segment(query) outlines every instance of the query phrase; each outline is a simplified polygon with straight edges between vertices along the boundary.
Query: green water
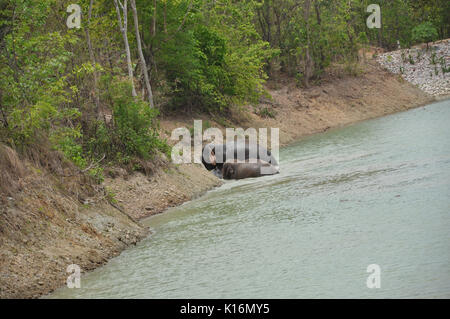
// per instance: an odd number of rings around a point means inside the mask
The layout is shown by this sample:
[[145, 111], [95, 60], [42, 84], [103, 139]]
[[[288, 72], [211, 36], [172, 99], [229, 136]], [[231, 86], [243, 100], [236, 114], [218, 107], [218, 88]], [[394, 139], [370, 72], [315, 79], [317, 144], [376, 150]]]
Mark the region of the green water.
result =
[[[82, 277], [80, 289], [61, 288], [49, 297], [57, 298], [335, 298], [450, 297], [450, 100], [406, 112], [364, 122], [310, 137], [280, 151], [281, 174], [262, 178], [228, 182], [200, 198], [145, 221], [154, 233], [136, 246], [125, 251], [106, 265]], [[368, 264], [378, 264], [381, 269], [381, 288], [369, 289], [366, 285]]]

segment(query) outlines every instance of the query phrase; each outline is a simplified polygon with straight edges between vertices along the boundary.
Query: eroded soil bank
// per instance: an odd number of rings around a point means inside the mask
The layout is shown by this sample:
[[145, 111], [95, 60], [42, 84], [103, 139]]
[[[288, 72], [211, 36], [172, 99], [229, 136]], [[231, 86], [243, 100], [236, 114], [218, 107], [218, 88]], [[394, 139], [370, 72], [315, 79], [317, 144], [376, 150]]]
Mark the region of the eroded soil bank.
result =
[[[130, 174], [119, 168], [107, 169], [105, 182], [97, 189], [79, 176], [61, 177], [21, 160], [13, 150], [2, 145], [0, 156], [1, 172], [16, 181], [7, 196], [2, 196], [0, 226], [0, 298], [35, 298], [52, 291], [66, 282], [68, 264], [78, 264], [84, 272], [98, 267], [127, 247], [137, 242], [150, 231], [142, 226], [138, 220], [189, 200], [220, 184], [219, 180], [199, 164], [165, 165], [155, 167], [150, 174], [135, 173]], [[245, 128], [276, 127], [280, 128], [280, 143], [285, 145], [304, 136], [351, 123], [409, 109], [432, 102], [434, 98], [401, 78], [384, 70], [372, 59], [358, 76], [331, 76], [320, 85], [306, 89], [297, 87], [293, 80], [285, 78], [267, 83], [267, 88], [273, 99], [263, 99], [259, 105], [247, 106], [233, 112], [229, 118], [215, 121], [205, 115], [180, 116], [161, 119], [162, 134], [169, 138], [171, 130], [177, 127], [192, 127], [194, 119], [208, 120], [210, 125], [221, 128], [233, 126]]]

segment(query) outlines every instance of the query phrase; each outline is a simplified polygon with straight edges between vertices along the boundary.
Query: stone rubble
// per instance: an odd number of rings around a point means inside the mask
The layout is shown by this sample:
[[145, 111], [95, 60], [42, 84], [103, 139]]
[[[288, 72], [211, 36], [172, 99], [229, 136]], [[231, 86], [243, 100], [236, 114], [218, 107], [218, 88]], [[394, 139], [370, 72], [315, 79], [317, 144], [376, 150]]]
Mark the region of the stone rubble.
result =
[[382, 54], [377, 57], [377, 62], [379, 63], [389, 71], [395, 74], [399, 74], [407, 81], [417, 86], [422, 90], [431, 95], [436, 96], [441, 96], [450, 95], [450, 39], [441, 41], [430, 44], [428, 50], [423, 46], [417, 46], [410, 49], [403, 49], [389, 52]]

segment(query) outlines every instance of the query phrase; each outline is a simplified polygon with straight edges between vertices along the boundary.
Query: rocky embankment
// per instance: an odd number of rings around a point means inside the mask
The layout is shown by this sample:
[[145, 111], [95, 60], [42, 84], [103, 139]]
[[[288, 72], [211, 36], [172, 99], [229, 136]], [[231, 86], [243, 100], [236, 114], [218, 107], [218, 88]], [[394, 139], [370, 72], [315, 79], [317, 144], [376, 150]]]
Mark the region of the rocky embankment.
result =
[[430, 44], [428, 48], [424, 45], [414, 47], [410, 49], [404, 49], [385, 53], [378, 56], [377, 61], [384, 67], [392, 73], [399, 74], [407, 81], [417, 86], [424, 91], [432, 95], [437, 97], [450, 95], [450, 39], [441, 41]]

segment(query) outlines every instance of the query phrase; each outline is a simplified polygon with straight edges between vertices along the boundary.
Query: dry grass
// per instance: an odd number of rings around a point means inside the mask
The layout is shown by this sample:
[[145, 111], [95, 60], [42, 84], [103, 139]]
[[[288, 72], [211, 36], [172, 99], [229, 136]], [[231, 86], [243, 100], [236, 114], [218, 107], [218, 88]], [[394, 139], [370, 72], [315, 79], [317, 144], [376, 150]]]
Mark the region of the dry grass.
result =
[[10, 196], [18, 190], [20, 190], [21, 180], [25, 175], [27, 171], [25, 166], [19, 157], [16, 151], [6, 145], [0, 144], [0, 168], [1, 172], [0, 177], [0, 193]]

